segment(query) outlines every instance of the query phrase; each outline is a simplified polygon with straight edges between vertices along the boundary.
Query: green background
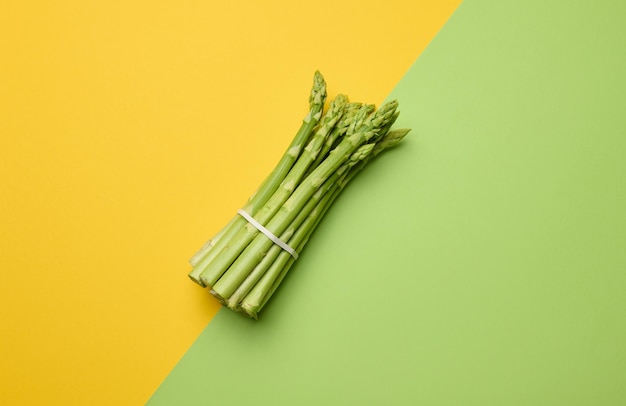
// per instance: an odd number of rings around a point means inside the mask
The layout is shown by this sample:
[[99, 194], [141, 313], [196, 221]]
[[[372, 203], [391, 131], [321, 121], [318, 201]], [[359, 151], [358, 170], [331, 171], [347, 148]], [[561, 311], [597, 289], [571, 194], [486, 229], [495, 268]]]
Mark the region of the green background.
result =
[[222, 309], [151, 398], [149, 404], [290, 405], [294, 404], [555, 405], [626, 405], [626, 180], [626, 77], [625, 42], [626, 3], [618, 1], [505, 2], [466, 0], [390, 95], [399, 100], [402, 112], [397, 126], [414, 129], [404, 144], [380, 157], [347, 188], [328, 213], [299, 260], [257, 322]]

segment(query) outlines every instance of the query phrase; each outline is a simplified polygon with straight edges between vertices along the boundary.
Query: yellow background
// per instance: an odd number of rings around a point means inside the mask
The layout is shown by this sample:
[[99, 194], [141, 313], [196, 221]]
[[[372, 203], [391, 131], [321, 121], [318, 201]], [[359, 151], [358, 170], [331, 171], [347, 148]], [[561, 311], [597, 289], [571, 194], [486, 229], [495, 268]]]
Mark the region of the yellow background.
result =
[[380, 103], [455, 9], [460, 0], [432, 0], [379, 2], [335, 1], [296, 3], [275, 1], [257, 2], [153, 2], [5, 1], [0, 4], [0, 288], [1, 351], [0, 404], [140, 404], [145, 402], [219, 308], [205, 292], [187, 279], [187, 259], [230, 218], [276, 163], [305, 115], [312, 74], [317, 68], [326, 76], [331, 96], [341, 91], [356, 100]]

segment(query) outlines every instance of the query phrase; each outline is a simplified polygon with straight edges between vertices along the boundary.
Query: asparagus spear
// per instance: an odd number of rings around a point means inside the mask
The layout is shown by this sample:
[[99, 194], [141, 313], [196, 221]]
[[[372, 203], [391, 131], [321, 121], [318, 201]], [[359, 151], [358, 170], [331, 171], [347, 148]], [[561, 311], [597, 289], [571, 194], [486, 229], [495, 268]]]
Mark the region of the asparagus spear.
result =
[[[325, 80], [320, 72], [316, 71], [314, 75], [313, 84], [309, 98], [309, 112], [305, 117], [299, 130], [278, 164], [253, 195], [248, 200], [243, 209], [253, 216], [269, 200], [292, 167], [299, 156], [302, 149], [321, 117], [327, 94]], [[217, 255], [228, 246], [231, 239], [247, 224], [246, 220], [237, 215], [220, 233], [221, 236], [215, 245], [201, 251], [200, 255], [192, 258], [193, 268], [189, 275], [192, 280], [205, 287], [204, 282], [200, 279], [200, 275]]]
[[375, 144], [371, 154], [369, 155], [355, 166], [340, 182], [342, 188], [374, 158], [384, 151], [398, 144], [410, 131], [410, 129], [398, 129], [389, 131], [379, 140]]
[[[345, 137], [340, 143], [328, 156], [298, 187], [265, 227], [276, 235], [280, 235], [297, 215], [308, 200], [315, 192], [354, 152], [358, 147], [373, 138], [392, 118], [397, 107], [397, 101], [392, 101], [383, 105], [380, 109], [373, 113], [360, 125], [354, 125], [355, 130]], [[264, 235], [258, 235], [248, 244], [249, 240], [244, 243], [245, 248], [233, 263], [225, 266], [221, 272], [226, 271], [218, 282], [220, 287], [217, 293], [224, 297], [229, 297], [250, 273], [254, 267], [268, 251], [273, 242]], [[258, 233], [248, 233], [253, 237]]]
[[236, 217], [233, 217], [230, 222], [211, 239], [206, 242], [201, 248], [201, 249], [192, 256], [189, 261], [194, 268], [200, 260], [214, 247], [219, 240], [227, 231], [237, 219]]
[[[295, 246], [296, 251], [300, 253], [314, 230], [334, 200], [350, 180], [366, 166], [368, 162], [385, 150], [397, 144], [408, 134], [409, 129], [401, 129], [387, 132], [372, 148], [372, 152], [357, 162], [349, 172], [343, 174], [340, 178], [318, 203], [315, 208], [294, 234], [289, 243]], [[284, 252], [280, 252], [277, 259], [273, 260], [270, 267], [259, 281], [241, 302], [238, 309], [250, 317], [257, 318], [259, 311], [263, 308], [295, 261], [293, 257]]]

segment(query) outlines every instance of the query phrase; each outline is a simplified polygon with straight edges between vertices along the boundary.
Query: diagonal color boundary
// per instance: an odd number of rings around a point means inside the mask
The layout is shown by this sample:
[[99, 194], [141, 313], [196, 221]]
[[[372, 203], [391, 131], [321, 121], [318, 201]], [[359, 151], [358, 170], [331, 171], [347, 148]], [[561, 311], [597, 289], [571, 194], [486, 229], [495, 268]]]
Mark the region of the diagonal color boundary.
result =
[[626, 38], [623, 22], [626, 7], [618, 3], [557, 4], [533, 1], [514, 6], [496, 2], [467, 0], [391, 94], [404, 108], [399, 125], [412, 127], [420, 136], [378, 161], [338, 200], [295, 271], [257, 324], [225, 310], [219, 313], [153, 396], [149, 404], [443, 404], [450, 405], [519, 404], [552, 405], [622, 404], [626, 398], [622, 378], [626, 366], [624, 309], [626, 221], [623, 181], [626, 119], [623, 114], [626, 58], [618, 52]]

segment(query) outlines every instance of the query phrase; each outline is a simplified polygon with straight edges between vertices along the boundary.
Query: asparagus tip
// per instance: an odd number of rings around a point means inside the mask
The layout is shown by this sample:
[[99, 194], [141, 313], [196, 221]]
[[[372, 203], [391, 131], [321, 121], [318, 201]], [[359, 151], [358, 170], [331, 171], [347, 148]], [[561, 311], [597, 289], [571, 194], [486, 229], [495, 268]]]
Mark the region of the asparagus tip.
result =
[[311, 107], [314, 105], [321, 105], [323, 106], [327, 93], [325, 80], [322, 74], [317, 70], [314, 75], [313, 84], [309, 100]]

